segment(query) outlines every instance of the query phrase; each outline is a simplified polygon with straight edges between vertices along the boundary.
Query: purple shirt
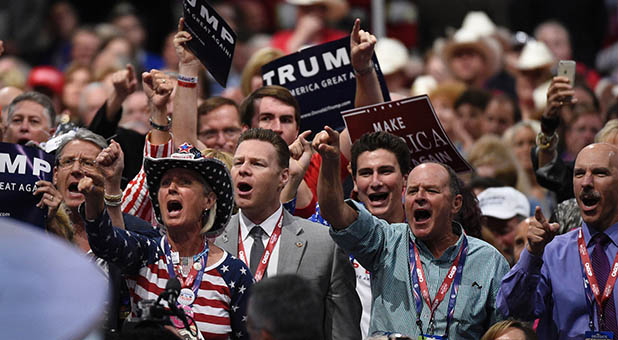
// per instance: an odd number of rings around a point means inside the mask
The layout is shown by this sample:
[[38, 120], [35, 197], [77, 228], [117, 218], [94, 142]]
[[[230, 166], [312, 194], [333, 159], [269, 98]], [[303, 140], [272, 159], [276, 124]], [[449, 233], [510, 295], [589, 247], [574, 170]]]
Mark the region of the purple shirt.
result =
[[[539, 339], [584, 339], [584, 332], [589, 330], [590, 310], [588, 306], [584, 288], [582, 266], [577, 244], [577, 239], [579, 227], [565, 234], [557, 236], [546, 246], [542, 258], [531, 254], [525, 248], [518, 262], [503, 279], [497, 298], [497, 307], [506, 316], [528, 321], [540, 319], [537, 331]], [[605, 251], [611, 266], [618, 251], [618, 222], [605, 231], [611, 240], [606, 247]], [[590, 242], [592, 237], [599, 232], [590, 228], [583, 222], [583, 232], [589, 254], [593, 251], [594, 244]], [[612, 297], [618, 307], [618, 293], [614, 293]], [[594, 316], [595, 329], [598, 329], [598, 322], [595, 311]]]

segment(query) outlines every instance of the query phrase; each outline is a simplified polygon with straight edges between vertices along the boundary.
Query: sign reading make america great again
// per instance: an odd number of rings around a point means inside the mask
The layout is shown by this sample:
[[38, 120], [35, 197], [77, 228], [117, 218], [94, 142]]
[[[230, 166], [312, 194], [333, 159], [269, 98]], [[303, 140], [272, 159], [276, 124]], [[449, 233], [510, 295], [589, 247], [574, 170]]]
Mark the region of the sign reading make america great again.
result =
[[197, 57], [215, 79], [219, 83], [224, 87], [226, 86], [236, 43], [236, 35], [229, 25], [224, 20], [205, 0], [183, 0], [184, 29], [192, 35], [193, 39], [188, 42], [187, 46]]
[[[353, 108], [356, 88], [355, 74], [351, 64], [349, 36], [341, 39], [307, 48], [295, 53], [277, 59], [262, 67], [262, 76], [264, 85], [280, 85], [288, 88], [298, 101], [301, 109], [301, 120], [300, 127], [301, 131], [311, 130], [314, 134], [322, 130], [325, 125], [341, 131], [344, 127], [344, 123], [339, 112]], [[375, 54], [372, 57], [385, 100], [390, 100], [387, 87]]]
[[41, 209], [35, 206], [41, 199], [40, 195], [35, 196], [32, 194], [36, 188], [35, 183], [39, 180], [44, 180], [52, 182], [53, 174], [54, 156], [34, 147], [27, 147], [22, 145], [9, 143], [0, 143], [0, 217], [9, 217], [29, 223], [45, 229], [45, 218], [47, 214], [47, 208]]
[[400, 137], [406, 142], [411, 153], [411, 161], [413, 166], [426, 162], [437, 162], [448, 164], [457, 172], [466, 172], [473, 169], [457, 150], [445, 132], [426, 94], [421, 96], [413, 97], [350, 110], [341, 113], [348, 129], [352, 142], [369, 132], [382, 131], [388, 132]]

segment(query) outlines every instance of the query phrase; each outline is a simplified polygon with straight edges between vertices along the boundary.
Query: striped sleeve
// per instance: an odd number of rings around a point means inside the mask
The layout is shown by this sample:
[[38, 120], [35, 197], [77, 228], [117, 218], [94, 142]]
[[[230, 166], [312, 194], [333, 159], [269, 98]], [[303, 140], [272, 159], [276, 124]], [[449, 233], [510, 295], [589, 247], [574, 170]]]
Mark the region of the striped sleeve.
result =
[[[156, 225], [153, 211], [149, 196], [146, 180], [146, 175], [142, 164], [140, 171], [129, 183], [123, 192], [122, 207], [122, 212], [136, 216], [151, 223], [151, 224]], [[173, 138], [171, 138], [164, 144], [150, 144], [150, 133], [147, 134], [144, 149], [144, 157], [159, 158], [168, 157], [172, 154], [173, 148]]]

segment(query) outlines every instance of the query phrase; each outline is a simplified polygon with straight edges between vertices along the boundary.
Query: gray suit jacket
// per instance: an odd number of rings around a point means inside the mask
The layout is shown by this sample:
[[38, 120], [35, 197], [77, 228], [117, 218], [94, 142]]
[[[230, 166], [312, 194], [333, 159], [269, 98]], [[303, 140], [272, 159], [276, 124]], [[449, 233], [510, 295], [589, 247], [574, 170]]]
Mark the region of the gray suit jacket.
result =
[[[323, 301], [324, 338], [328, 340], [336, 340], [345, 339], [356, 340], [361, 339], [360, 326], [361, 305], [355, 290], [355, 275], [354, 270], [347, 256], [333, 241], [328, 232], [328, 228], [308, 220], [293, 216], [283, 209], [284, 213], [280, 240], [277, 273], [281, 274], [285, 273], [296, 274], [308, 280]], [[224, 233], [215, 240], [215, 244], [237, 257], [238, 253], [239, 215], [235, 214], [231, 219]]]

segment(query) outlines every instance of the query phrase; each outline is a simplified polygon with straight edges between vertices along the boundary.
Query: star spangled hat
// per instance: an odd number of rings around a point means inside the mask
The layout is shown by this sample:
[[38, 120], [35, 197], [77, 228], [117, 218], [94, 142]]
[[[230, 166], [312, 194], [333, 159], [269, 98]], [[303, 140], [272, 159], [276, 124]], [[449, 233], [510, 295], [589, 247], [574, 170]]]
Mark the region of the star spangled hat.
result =
[[227, 168], [222, 162], [217, 159], [208, 157], [203, 157], [199, 151], [190, 144], [185, 143], [179, 146], [178, 150], [169, 157], [163, 158], [156, 158], [146, 157], [144, 160], [144, 167], [151, 200], [156, 219], [161, 224], [163, 224], [158, 198], [158, 192], [160, 185], [161, 179], [168, 170], [176, 168], [182, 168], [195, 171], [202, 176], [210, 186], [217, 197], [217, 206], [213, 227], [205, 233], [205, 236], [211, 238], [220, 235], [224, 230], [232, 214], [234, 204], [233, 189], [231, 176]]

